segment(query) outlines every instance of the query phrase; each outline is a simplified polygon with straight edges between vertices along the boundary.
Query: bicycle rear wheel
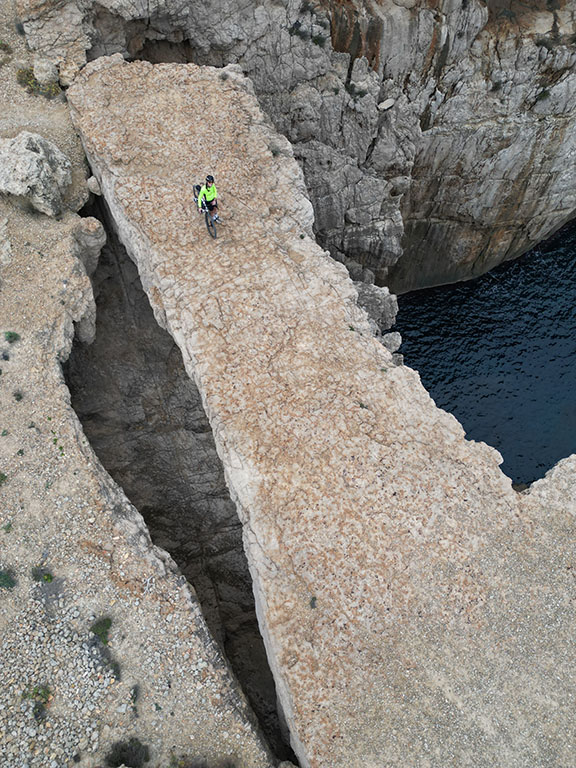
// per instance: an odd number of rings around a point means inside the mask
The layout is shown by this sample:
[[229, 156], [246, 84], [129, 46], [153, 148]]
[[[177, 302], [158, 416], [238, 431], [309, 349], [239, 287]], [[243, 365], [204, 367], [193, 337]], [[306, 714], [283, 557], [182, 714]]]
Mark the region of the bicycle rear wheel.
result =
[[216, 225], [210, 213], [206, 212], [205, 217], [206, 225], [209, 233], [213, 238], [217, 238]]

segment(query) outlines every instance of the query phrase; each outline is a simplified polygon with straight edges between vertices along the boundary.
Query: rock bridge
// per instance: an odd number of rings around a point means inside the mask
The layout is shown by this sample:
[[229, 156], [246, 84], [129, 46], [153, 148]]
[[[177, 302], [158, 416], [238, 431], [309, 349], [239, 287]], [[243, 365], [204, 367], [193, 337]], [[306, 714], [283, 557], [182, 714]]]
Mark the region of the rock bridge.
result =
[[[567, 459], [524, 494], [517, 494], [499, 468], [500, 456], [486, 445], [467, 441], [459, 422], [435, 406], [414, 371], [395, 365], [389, 352], [374, 338], [346, 271], [315, 244], [312, 235], [312, 209], [289, 144], [270, 127], [240, 70], [125, 61], [118, 55], [87, 64], [68, 93], [73, 117], [122, 242], [135, 262], [158, 321], [173, 336], [202, 395], [231, 493], [241, 520], [259, 620], [291, 742], [302, 766], [317, 768], [383, 768], [387, 766], [555, 766], [572, 764], [575, 742], [573, 544], [566, 531], [573, 525], [575, 460]], [[208, 172], [215, 173], [225, 221], [218, 239], [212, 242], [194, 208], [191, 186]]]

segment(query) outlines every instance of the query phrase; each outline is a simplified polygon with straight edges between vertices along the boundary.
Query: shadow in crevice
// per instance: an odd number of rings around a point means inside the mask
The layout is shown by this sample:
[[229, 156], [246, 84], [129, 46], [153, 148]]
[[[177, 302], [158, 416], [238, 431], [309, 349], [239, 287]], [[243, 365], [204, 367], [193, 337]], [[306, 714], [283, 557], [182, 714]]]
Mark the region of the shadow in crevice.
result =
[[295, 756], [283, 737], [277, 707], [274, 683], [257, 623], [251, 579], [242, 543], [242, 527], [224, 481], [223, 471], [197, 388], [186, 374], [179, 349], [168, 334], [156, 322], [133, 263], [109, 227], [109, 237], [93, 279], [97, 307], [96, 340], [89, 346], [76, 341], [64, 371], [74, 407], [97, 457], [146, 520], [153, 542], [168, 551], [197, 592], [208, 627], [222, 648], [257, 717], [273, 752], [279, 758], [296, 763]]

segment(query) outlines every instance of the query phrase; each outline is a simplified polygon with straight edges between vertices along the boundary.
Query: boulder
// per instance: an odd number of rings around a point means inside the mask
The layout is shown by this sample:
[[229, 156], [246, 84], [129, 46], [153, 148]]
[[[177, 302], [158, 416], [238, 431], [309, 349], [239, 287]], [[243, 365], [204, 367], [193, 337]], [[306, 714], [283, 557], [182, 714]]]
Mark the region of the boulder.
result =
[[64, 153], [52, 142], [37, 134], [23, 131], [13, 138], [0, 140], [0, 191], [26, 200], [37, 210], [49, 216], [59, 216], [63, 209], [63, 195], [72, 179], [70, 162]]

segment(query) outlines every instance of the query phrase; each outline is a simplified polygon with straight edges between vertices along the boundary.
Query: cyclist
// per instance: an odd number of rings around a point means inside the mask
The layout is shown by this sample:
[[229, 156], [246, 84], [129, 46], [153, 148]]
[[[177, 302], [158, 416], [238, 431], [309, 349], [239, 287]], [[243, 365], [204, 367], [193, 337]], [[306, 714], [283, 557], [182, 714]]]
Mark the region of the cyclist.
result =
[[219, 218], [218, 213], [217, 190], [214, 181], [214, 177], [211, 175], [207, 175], [205, 185], [201, 187], [198, 196], [198, 204], [199, 214], [202, 210], [202, 201], [204, 198], [206, 206], [211, 214], [213, 219], [218, 222]]

